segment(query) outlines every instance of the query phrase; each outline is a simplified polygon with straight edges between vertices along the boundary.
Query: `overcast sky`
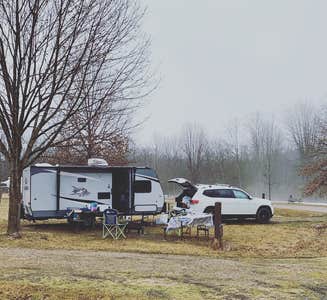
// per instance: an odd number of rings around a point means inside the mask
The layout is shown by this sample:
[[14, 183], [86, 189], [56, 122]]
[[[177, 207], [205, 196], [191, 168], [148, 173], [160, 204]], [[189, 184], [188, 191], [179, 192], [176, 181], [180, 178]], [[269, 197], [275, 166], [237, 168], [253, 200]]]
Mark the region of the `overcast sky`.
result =
[[152, 57], [153, 67], [157, 68], [161, 81], [159, 88], [151, 95], [149, 104], [137, 114], [139, 118], [150, 117], [135, 135], [136, 143], [151, 143], [154, 133], [169, 135], [178, 132], [184, 123], [190, 121], [197, 121], [212, 134], [221, 134], [222, 129], [228, 121], [236, 117], [244, 119], [252, 113], [259, 111], [279, 115], [300, 100], [309, 100], [318, 104], [327, 101], [327, 0], [219, 0], [140, 0], [148, 9], [143, 29], [152, 37]]

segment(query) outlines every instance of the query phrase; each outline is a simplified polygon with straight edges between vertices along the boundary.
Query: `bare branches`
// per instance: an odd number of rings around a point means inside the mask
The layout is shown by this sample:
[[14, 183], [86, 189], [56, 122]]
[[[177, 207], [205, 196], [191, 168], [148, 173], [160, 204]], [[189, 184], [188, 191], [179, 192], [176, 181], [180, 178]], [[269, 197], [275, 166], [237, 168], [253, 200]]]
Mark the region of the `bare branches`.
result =
[[189, 171], [191, 176], [191, 180], [196, 183], [198, 183], [200, 176], [200, 170], [204, 159], [204, 155], [207, 145], [206, 137], [203, 128], [196, 124], [186, 124], [182, 132], [181, 139], [181, 148], [185, 154], [187, 167]]
[[305, 194], [310, 195], [319, 191], [322, 195], [327, 193], [327, 107], [325, 106], [320, 113], [320, 117], [317, 122], [318, 126], [316, 130], [315, 141], [315, 145], [311, 149], [306, 165], [302, 168], [301, 173], [309, 178], [309, 181], [305, 189]]
[[[144, 13], [135, 2], [127, 1], [94, 0], [84, 1], [61, 0], [51, 1], [34, 1], [3, 2], [1, 6], [0, 17], [4, 22], [0, 22], [0, 89], [7, 92], [0, 97], [0, 125], [6, 135], [6, 147], [10, 148], [10, 129], [15, 130], [15, 136], [21, 137], [29, 143], [20, 146], [24, 147], [23, 165], [30, 163], [31, 156], [43, 151], [50, 144], [40, 140], [55, 141], [62, 126], [68, 119], [83, 108], [91, 90], [97, 89], [97, 94], [103, 94], [97, 98], [99, 111], [101, 102], [109, 98], [123, 103], [125, 99], [134, 99], [144, 94], [148, 78], [144, 77], [147, 65], [147, 55], [148, 39], [137, 39], [139, 25]], [[116, 111], [117, 115], [137, 107], [136, 105], [128, 105]]]
[[318, 128], [318, 116], [315, 107], [308, 102], [303, 102], [297, 104], [288, 114], [286, 120], [286, 127], [292, 140], [294, 144], [297, 148], [301, 156], [301, 160], [305, 160], [307, 156], [315, 146], [315, 140]]

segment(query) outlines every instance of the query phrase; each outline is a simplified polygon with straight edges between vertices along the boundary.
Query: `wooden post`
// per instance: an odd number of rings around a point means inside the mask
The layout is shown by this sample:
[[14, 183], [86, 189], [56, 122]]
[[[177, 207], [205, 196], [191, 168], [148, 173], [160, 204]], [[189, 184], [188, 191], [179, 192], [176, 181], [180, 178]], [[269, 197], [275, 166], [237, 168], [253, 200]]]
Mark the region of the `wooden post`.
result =
[[215, 228], [214, 239], [212, 245], [213, 248], [217, 250], [219, 249], [223, 249], [223, 243], [222, 239], [223, 235], [222, 218], [221, 213], [221, 204], [220, 202], [216, 202], [215, 204], [214, 215], [214, 230]]

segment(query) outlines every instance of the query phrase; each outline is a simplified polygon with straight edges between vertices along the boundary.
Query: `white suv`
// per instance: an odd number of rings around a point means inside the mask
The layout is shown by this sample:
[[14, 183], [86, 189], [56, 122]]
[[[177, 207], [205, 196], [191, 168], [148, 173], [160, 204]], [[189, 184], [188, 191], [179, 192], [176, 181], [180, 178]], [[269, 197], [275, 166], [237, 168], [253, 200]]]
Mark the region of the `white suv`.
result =
[[178, 207], [186, 207], [182, 199], [186, 196], [191, 198], [189, 207], [192, 211], [202, 213], [202, 212], [209, 213], [213, 213], [215, 202], [221, 202], [222, 206], [222, 217], [225, 219], [231, 219], [238, 218], [236, 219], [254, 218], [261, 223], [268, 223], [274, 213], [274, 209], [270, 200], [252, 197], [242, 189], [226, 185], [194, 185], [189, 181], [183, 178], [177, 178], [167, 181], [178, 184], [182, 189], [182, 193], [175, 198]]

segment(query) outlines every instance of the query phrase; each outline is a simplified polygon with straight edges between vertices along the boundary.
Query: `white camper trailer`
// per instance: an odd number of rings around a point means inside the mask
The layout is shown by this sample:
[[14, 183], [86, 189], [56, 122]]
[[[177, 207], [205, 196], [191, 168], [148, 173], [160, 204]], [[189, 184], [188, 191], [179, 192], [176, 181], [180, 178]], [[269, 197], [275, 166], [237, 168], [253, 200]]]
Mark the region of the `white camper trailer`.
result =
[[145, 167], [112, 167], [97, 165], [89, 166], [53, 166], [45, 164], [41, 164], [24, 168], [22, 180], [24, 218], [29, 219], [34, 219], [65, 218], [69, 209], [82, 208], [91, 203], [96, 202], [101, 212], [108, 207], [116, 209], [121, 213], [126, 215], [145, 214], [156, 214], [161, 212], [164, 204], [164, 199], [163, 192], [158, 177], [153, 169]]

